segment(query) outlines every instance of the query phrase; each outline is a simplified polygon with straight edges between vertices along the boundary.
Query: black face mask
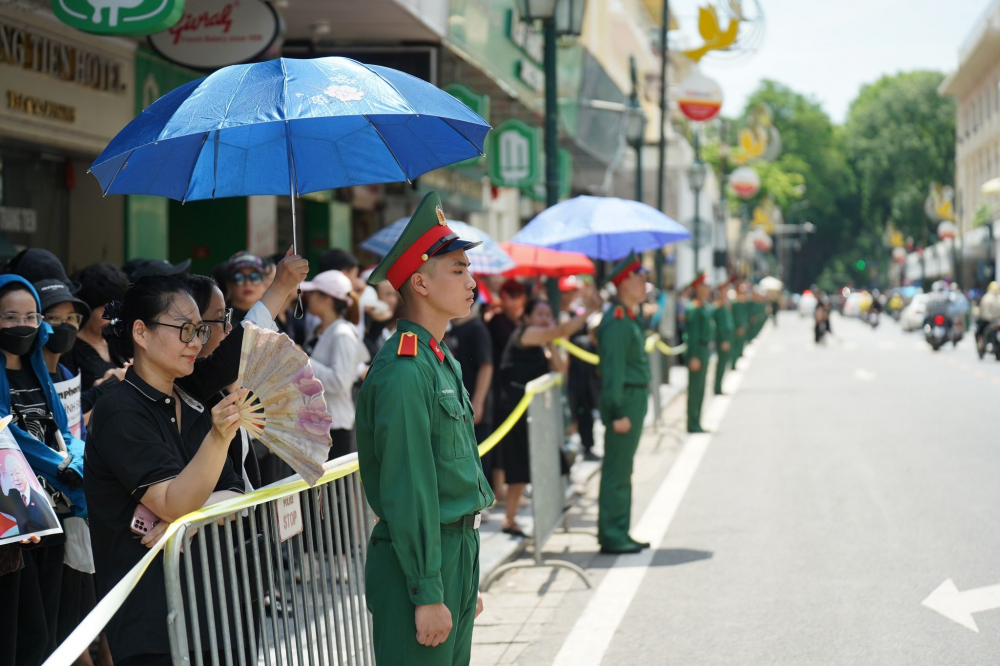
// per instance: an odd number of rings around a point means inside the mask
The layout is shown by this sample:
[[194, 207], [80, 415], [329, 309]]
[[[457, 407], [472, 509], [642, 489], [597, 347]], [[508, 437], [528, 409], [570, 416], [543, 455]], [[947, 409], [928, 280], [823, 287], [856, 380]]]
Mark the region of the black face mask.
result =
[[44, 346], [51, 352], [57, 354], [63, 354], [69, 352], [73, 347], [79, 330], [71, 324], [61, 324], [53, 327], [53, 333], [49, 335], [48, 339]]
[[30, 350], [34, 342], [38, 332], [38, 328], [27, 326], [17, 326], [13, 327], [0, 329], [0, 349], [16, 356], [22, 356], [27, 354]]

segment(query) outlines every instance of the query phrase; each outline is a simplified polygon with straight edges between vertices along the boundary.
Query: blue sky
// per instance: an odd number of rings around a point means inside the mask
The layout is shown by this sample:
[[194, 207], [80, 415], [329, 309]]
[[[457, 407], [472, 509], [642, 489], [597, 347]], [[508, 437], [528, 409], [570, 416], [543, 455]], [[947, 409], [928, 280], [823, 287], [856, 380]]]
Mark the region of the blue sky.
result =
[[[835, 122], [842, 122], [861, 85], [877, 80], [881, 75], [916, 69], [932, 69], [946, 72], [957, 68], [959, 48], [991, 0], [759, 0], [766, 16], [766, 34], [760, 50], [750, 57], [717, 59], [710, 55], [702, 61], [702, 70], [720, 83], [724, 96], [723, 114], [731, 116], [741, 113], [746, 98], [763, 78], [775, 79], [817, 99]], [[672, 0], [671, 7], [681, 22], [682, 33], [697, 40], [696, 0]]]

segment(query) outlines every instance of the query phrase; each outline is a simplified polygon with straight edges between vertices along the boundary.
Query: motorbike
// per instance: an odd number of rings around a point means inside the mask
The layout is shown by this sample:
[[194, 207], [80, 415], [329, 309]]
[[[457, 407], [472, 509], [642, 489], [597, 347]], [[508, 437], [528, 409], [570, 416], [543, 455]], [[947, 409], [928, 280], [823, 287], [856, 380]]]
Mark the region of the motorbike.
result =
[[1000, 334], [997, 333], [1000, 328], [1000, 320], [995, 320], [986, 324], [981, 332], [976, 335], [976, 340], [977, 352], [980, 359], [983, 359], [987, 353], [992, 353], [1000, 362]]
[[950, 317], [938, 314], [926, 318], [923, 327], [925, 338], [935, 352], [950, 341], [956, 344], [958, 343], [953, 338], [953, 323]]
[[870, 309], [866, 315], [867, 322], [874, 330], [878, 327], [880, 318], [880, 314], [878, 310]]

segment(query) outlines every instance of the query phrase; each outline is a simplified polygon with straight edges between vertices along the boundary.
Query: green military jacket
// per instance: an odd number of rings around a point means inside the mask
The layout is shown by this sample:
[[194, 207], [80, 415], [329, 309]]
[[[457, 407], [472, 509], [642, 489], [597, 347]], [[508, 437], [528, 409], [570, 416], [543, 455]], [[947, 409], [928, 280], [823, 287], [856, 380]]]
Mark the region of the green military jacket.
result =
[[699, 358], [703, 363], [703, 367], [708, 361], [711, 354], [711, 346], [715, 339], [714, 326], [712, 311], [712, 306], [699, 304], [696, 300], [688, 305], [686, 312], [684, 340], [687, 345], [687, 358]]
[[735, 329], [742, 329], [742, 334], [745, 338], [748, 332], [747, 328], [748, 324], [748, 304], [744, 301], [734, 301], [732, 304], [732, 313]]
[[714, 306], [713, 315], [715, 330], [715, 339], [717, 351], [721, 351], [721, 344], [726, 341], [732, 345], [735, 334], [735, 326], [732, 313], [728, 305]]
[[625, 388], [648, 387], [651, 380], [649, 363], [645, 350], [645, 340], [641, 316], [633, 313], [615, 299], [603, 316], [597, 331], [599, 366], [602, 384], [602, 406], [608, 410], [613, 419], [618, 419], [626, 416]]
[[387, 526], [414, 605], [443, 603], [442, 565], [440, 525], [449, 524], [492, 505], [495, 498], [482, 470], [474, 428], [474, 417], [470, 398], [463, 385], [460, 367], [444, 343], [437, 343], [426, 329], [408, 320], [399, 320], [396, 333], [384, 344], [372, 363], [358, 397], [356, 427], [360, 471], [365, 493], [372, 510]]

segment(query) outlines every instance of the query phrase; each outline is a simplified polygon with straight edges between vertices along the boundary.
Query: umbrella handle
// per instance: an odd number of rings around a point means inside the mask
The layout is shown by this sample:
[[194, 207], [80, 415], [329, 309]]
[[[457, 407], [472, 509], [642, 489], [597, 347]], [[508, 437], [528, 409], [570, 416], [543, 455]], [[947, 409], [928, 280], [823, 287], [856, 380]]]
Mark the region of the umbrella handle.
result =
[[298, 320], [303, 319], [304, 315], [304, 311], [302, 297], [302, 293], [301, 288], [297, 288], [297, 299], [294, 312], [294, 318]]

